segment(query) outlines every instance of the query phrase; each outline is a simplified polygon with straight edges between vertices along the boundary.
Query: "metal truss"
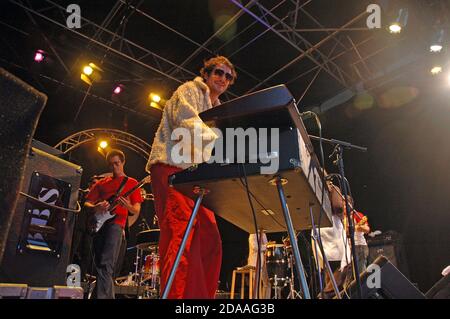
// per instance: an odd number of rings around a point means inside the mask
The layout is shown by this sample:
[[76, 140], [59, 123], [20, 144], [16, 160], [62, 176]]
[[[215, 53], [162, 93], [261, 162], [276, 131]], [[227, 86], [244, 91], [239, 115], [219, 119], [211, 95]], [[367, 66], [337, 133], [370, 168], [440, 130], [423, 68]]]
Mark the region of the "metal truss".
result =
[[92, 129], [84, 130], [71, 135], [58, 142], [54, 147], [66, 154], [68, 154], [84, 144], [96, 142], [100, 139], [104, 139], [125, 147], [135, 152], [146, 160], [150, 157], [151, 146], [143, 140], [136, 136], [120, 130], [103, 128], [96, 128]]
[[[242, 91], [248, 93], [262, 87], [267, 87], [276, 76], [285, 74], [287, 69], [306, 59], [315, 65], [310, 69], [287, 79], [285, 83], [289, 84], [316, 71], [302, 98], [321, 72], [327, 74], [342, 87], [350, 89], [358, 82], [370, 78], [372, 71], [367, 63], [368, 57], [364, 57], [359, 49], [359, 45], [367, 42], [374, 38], [372, 33], [363, 28], [353, 28], [353, 24], [368, 15], [365, 11], [350, 19], [343, 25], [337, 28], [326, 27], [306, 9], [307, 5], [315, 4], [313, 0], [279, 0], [272, 8], [267, 8], [262, 0], [248, 0], [244, 5], [243, 1], [229, 0], [239, 9], [236, 14], [205, 41], [199, 43], [140, 9], [144, 0], [116, 0], [106, 17], [99, 24], [82, 17], [83, 29], [68, 29], [65, 24], [66, 12], [64, 7], [52, 0], [44, 0], [46, 5], [39, 7], [31, 1], [8, 0], [12, 3], [24, 9], [35, 25], [40, 26], [33, 17], [38, 17], [87, 41], [87, 47], [100, 48], [104, 53], [102, 60], [120, 69], [118, 78], [141, 87], [148, 77], [130, 67], [125, 70], [105, 57], [110, 54], [138, 66], [143, 70], [151, 71], [151, 78], [167, 79], [179, 84], [197, 75], [189, 69], [190, 63], [194, 58], [205, 52], [211, 55], [221, 54], [231, 42], [250, 31], [254, 31], [255, 26], [264, 26], [264, 31], [241, 43], [234, 52], [227, 51], [228, 58], [242, 52], [267, 33], [273, 33], [290, 47], [298, 52], [298, 56], [284, 64], [275, 71], [261, 79], [237, 65], [238, 71], [249, 79], [248, 87], [241, 87]], [[196, 48], [181, 63], [177, 64], [162, 56], [145, 46], [129, 40], [126, 36], [127, 21], [137, 15], [175, 34]], [[212, 49], [212, 42], [234, 23], [248, 14], [255, 20], [241, 29], [230, 39], [217, 48]], [[348, 35], [344, 39], [338, 35], [347, 31], [368, 33], [368, 37], [356, 44]], [[320, 32], [326, 35], [316, 43], [311, 43], [305, 36], [305, 32]], [[353, 52], [358, 59], [352, 63], [340, 65], [336, 59]], [[67, 71], [66, 63], [48, 38], [43, 35], [63, 68]], [[334, 56], [329, 53], [325, 54], [322, 46], [332, 40], [335, 45], [331, 52], [338, 49]], [[301, 28], [301, 16], [311, 21], [318, 27], [309, 29]], [[114, 23], [120, 19], [120, 25], [113, 31]], [[237, 93], [229, 92], [229, 96], [236, 97]], [[381, 52], [386, 46], [375, 53]]]
[[[330, 39], [335, 37], [341, 30], [351, 25], [368, 14], [365, 11], [352, 19], [340, 28], [317, 43], [313, 45], [290, 25], [271, 12], [258, 2], [256, 3], [261, 11], [267, 14], [280, 25], [284, 28], [281, 30], [275, 26], [270, 24], [268, 19], [264, 19], [248, 9], [238, 0], [229, 0], [232, 2], [251, 16], [268, 29], [269, 29], [288, 44], [300, 52], [300, 55], [293, 60], [286, 64], [274, 73], [270, 75], [260, 83], [253, 87], [248, 92], [254, 91], [257, 88], [288, 68], [288, 67], [306, 57], [331, 76], [337, 81], [345, 87], [349, 87], [354, 79], [339, 66], [320, 51], [319, 48], [321, 46]], [[288, 30], [290, 37], [283, 34]], [[297, 0], [295, 13], [299, 7]], [[313, 56], [313, 52], [318, 54], [317, 58]]]

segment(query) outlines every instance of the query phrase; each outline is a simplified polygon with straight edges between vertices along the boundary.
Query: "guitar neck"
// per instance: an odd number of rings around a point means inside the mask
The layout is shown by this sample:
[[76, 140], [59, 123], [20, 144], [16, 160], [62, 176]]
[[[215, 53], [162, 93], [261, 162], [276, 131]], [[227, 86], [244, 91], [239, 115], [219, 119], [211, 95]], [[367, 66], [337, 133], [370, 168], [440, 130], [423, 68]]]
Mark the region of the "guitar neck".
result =
[[118, 203], [117, 202], [117, 198], [120, 197], [126, 197], [130, 195], [135, 191], [140, 188], [146, 183], [145, 179], [141, 181], [140, 182], [125, 193], [116, 197], [113, 202], [114, 203], [111, 208], [110, 210], [112, 211], [120, 204]]

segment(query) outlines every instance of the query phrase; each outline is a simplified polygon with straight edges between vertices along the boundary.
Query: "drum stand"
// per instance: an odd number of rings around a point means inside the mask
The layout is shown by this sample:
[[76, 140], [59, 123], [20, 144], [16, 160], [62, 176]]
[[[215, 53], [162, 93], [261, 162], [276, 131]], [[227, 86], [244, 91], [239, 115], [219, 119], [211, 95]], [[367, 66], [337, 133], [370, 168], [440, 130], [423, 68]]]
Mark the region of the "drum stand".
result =
[[289, 257], [288, 261], [290, 269], [291, 269], [291, 275], [289, 279], [290, 291], [287, 297], [287, 299], [296, 299], [296, 298], [300, 299], [302, 298], [300, 293], [299, 292], [295, 290], [294, 285], [295, 284], [294, 279], [294, 269], [292, 253]]
[[273, 287], [274, 291], [274, 295], [273, 299], [282, 299], [280, 298], [281, 296], [281, 289], [285, 286], [279, 286], [277, 285], [278, 281], [277, 279], [277, 275], [275, 275], [274, 280], [274, 285]]

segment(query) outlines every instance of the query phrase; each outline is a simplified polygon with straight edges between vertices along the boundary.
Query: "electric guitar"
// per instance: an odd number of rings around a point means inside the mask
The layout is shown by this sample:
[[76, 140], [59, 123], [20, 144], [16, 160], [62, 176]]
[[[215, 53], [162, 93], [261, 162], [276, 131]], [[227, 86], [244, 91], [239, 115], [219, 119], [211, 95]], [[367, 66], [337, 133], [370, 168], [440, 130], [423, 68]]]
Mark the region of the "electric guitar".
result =
[[[357, 226], [362, 226], [368, 222], [368, 220], [367, 216], [363, 216], [359, 221], [354, 223], [355, 231]], [[345, 215], [343, 223], [344, 227], [344, 228], [346, 231], [347, 236], [349, 236], [349, 232], [348, 223], [346, 216]]]
[[137, 184], [125, 193], [119, 196], [114, 195], [107, 200], [109, 202], [110, 206], [109, 210], [105, 212], [99, 212], [93, 213], [90, 219], [89, 224], [89, 228], [91, 233], [97, 233], [103, 227], [104, 223], [116, 216], [115, 209], [119, 206], [119, 202], [117, 201], [119, 197], [126, 197], [132, 194], [136, 190], [140, 188], [146, 184], [151, 182], [151, 177], [152, 176], [148, 175]]

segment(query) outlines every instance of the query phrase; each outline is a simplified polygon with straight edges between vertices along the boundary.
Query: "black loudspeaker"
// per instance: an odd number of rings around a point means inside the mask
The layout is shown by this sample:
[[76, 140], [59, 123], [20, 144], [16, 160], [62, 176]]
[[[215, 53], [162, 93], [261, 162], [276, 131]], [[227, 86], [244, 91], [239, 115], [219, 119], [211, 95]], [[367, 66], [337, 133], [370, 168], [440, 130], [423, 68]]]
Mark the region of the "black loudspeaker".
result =
[[[49, 287], [55, 285], [66, 285], [66, 268], [69, 263], [71, 244], [76, 213], [63, 210], [57, 207], [77, 209], [78, 192], [82, 173], [81, 167], [36, 148], [32, 147], [27, 157], [21, 193], [15, 211], [6, 243], [6, 247], [3, 261], [0, 266], [0, 282], [9, 283], [22, 283], [39, 287]], [[33, 199], [23, 194], [35, 197]]]
[[[418, 290], [387, 258], [383, 256], [379, 256], [373, 263], [379, 270], [379, 286], [374, 285], [375, 281], [373, 276], [378, 275], [370, 270], [370, 266], [367, 270], [360, 275], [360, 279], [362, 291], [362, 299], [425, 299], [425, 295]], [[352, 300], [358, 297], [356, 281], [354, 280], [347, 288], [347, 292]]]
[[368, 264], [372, 263], [380, 256], [384, 256], [397, 268], [407, 277], [409, 277], [409, 268], [407, 262], [406, 255], [403, 243], [403, 239], [401, 235], [394, 231], [388, 231], [374, 238], [369, 238], [367, 242], [369, 249]]
[[1, 263], [5, 248], [7, 236], [13, 217], [18, 198], [18, 193], [21, 188], [23, 177], [25, 161], [36, 126], [41, 113], [46, 103], [47, 97], [0, 67], [0, 177], [0, 263]]
[[439, 280], [426, 294], [425, 294], [428, 299], [450, 299], [450, 274]]

